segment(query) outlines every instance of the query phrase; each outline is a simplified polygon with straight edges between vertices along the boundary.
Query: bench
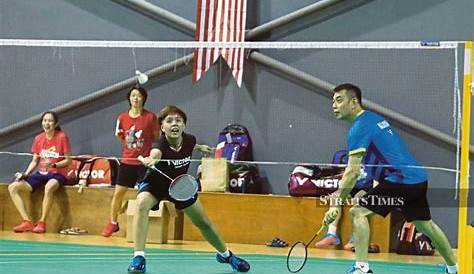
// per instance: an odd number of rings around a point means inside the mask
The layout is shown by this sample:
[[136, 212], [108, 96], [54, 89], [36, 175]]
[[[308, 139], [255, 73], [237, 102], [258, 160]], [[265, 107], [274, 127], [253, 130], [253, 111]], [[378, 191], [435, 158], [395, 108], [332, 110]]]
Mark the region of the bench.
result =
[[[317, 198], [303, 197], [292, 197], [284, 195], [267, 195], [224, 193], [208, 193], [200, 193], [200, 199], [210, 219], [217, 225], [225, 240], [232, 243], [256, 244], [261, 245], [276, 236], [290, 243], [301, 240], [308, 241], [319, 226], [327, 207], [321, 205], [321, 201]], [[62, 229], [70, 227], [79, 227], [85, 229], [92, 235], [99, 235], [109, 218], [110, 203], [114, 189], [110, 188], [84, 188], [83, 193], [78, 193], [75, 187], [67, 186], [57, 191], [50, 214], [47, 221], [47, 232], [57, 232]], [[170, 222], [168, 230], [168, 239], [179, 239], [197, 241], [204, 240], [197, 229], [179, 211], [174, 222]], [[0, 230], [10, 230], [20, 221], [20, 217], [10, 198], [6, 184], [0, 184], [0, 200], [5, 202], [0, 203]], [[382, 252], [389, 252], [391, 230], [390, 218], [383, 218], [376, 216], [371, 219], [371, 241], [379, 244]], [[351, 234], [352, 228], [348, 217], [348, 208], [345, 206], [339, 230], [342, 242], [347, 242]], [[42, 190], [33, 194], [31, 207], [34, 219], [39, 218], [42, 198]], [[122, 214], [119, 218], [120, 230], [116, 235], [124, 238], [127, 227], [126, 215]], [[135, 199], [137, 191], [130, 189], [123, 200]]]

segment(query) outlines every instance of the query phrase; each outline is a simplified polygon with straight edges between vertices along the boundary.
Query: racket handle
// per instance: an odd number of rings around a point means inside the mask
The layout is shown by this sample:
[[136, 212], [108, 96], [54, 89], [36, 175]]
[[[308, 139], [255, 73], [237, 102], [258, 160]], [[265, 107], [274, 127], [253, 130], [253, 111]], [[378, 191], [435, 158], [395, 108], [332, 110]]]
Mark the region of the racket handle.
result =
[[325, 225], [324, 223], [320, 228], [317, 233], [319, 235], [322, 231], [323, 233], [323, 229], [324, 231], [327, 227], [326, 223]]
[[86, 184], [86, 180], [83, 179], [79, 180], [78, 185], [79, 185], [78, 192], [78, 193], [82, 193], [83, 191], [83, 189]]

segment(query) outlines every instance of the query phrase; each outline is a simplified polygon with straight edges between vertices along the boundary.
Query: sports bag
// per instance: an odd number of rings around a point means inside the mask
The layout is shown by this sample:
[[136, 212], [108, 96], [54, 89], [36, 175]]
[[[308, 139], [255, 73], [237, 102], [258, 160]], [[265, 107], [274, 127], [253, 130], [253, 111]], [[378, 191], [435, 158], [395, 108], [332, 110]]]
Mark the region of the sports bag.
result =
[[106, 158], [93, 155], [81, 155], [73, 158], [71, 163], [68, 168], [67, 179], [67, 184], [72, 185], [81, 184], [81, 186], [102, 187], [107, 187], [115, 184], [116, 179], [118, 172], [118, 167], [120, 163], [117, 159]]
[[230, 124], [221, 131], [218, 136], [218, 143], [216, 147], [215, 156], [217, 158], [225, 158], [232, 163], [235, 161], [253, 161], [252, 142], [248, 131], [246, 127], [239, 124]]
[[252, 165], [239, 165], [235, 168], [229, 172], [229, 191], [236, 193], [255, 193], [253, 194], [261, 193], [261, 182], [259, 176], [257, 167]]
[[294, 168], [289, 177], [288, 189], [291, 196], [301, 196], [318, 197], [328, 195], [334, 192], [338, 189], [342, 174], [338, 169], [330, 168], [321, 168], [315, 165], [299, 165]]
[[396, 248], [396, 254], [415, 255], [433, 255], [435, 251], [430, 239], [426, 235], [416, 230], [415, 224], [405, 221], [399, 230], [397, 239]]

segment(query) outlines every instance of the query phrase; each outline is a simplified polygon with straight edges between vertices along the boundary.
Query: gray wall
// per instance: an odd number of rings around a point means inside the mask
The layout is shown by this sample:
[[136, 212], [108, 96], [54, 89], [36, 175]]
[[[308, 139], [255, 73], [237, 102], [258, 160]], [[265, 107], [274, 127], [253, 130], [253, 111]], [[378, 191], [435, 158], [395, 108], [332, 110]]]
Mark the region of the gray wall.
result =
[[[335, 120], [331, 112], [330, 99], [250, 61], [245, 63], [244, 86], [239, 89], [231, 78], [225, 64], [216, 64], [196, 86], [191, 85], [190, 65], [153, 81], [148, 87], [150, 91], [147, 107], [155, 112], [168, 103], [178, 105], [189, 114], [188, 131], [197, 135], [201, 143], [215, 144], [218, 131], [228, 123], [237, 122], [247, 125], [253, 137], [255, 160], [262, 161], [329, 162], [334, 151], [345, 146], [345, 136], [348, 125]], [[369, 52], [307, 50], [285, 51], [262, 50], [267, 55], [334, 84], [351, 81], [359, 84], [364, 90], [364, 97], [429, 125], [448, 134], [452, 134], [453, 120], [452, 68], [454, 64], [452, 52], [446, 51], [434, 54], [415, 51], [391, 52], [387, 51]], [[0, 75], [0, 127], [6, 126], [95, 91], [132, 76], [135, 69], [135, 61], [141, 70], [147, 70], [184, 55], [185, 51], [167, 50], [135, 50], [135, 59], [131, 50], [124, 49], [100, 50], [96, 49], [0, 48], [2, 71]], [[294, 23], [265, 37], [270, 40], [306, 41], [389, 40], [474, 40], [474, 4], [471, 0], [379, 1], [356, 1], [360, 7], [318, 14]], [[127, 40], [191, 40], [191, 34], [162, 22], [157, 22], [110, 1], [61, 0], [2, 0], [0, 4], [0, 38]], [[91, 153], [120, 156], [120, 148], [113, 136], [114, 121], [118, 113], [127, 109], [124, 92], [120, 92], [87, 114], [63, 124], [71, 139], [74, 154]], [[448, 172], [430, 171], [431, 200], [433, 216], [447, 232], [451, 241], [456, 242], [457, 218], [454, 198], [454, 175]], [[402, 129], [401, 133], [414, 153], [424, 165], [455, 168], [455, 154], [450, 150]], [[291, 1], [249, 1], [248, 29], [315, 2], [310, 0]], [[260, 170], [269, 180], [268, 190], [277, 194], [287, 194], [286, 182], [292, 165], [260, 166]], [[150, 1], [193, 22], [195, 15], [194, 1]], [[1, 155], [0, 181], [9, 181], [14, 171], [23, 169], [30, 158]], [[1, 149], [5, 151], [30, 151], [31, 138]]]

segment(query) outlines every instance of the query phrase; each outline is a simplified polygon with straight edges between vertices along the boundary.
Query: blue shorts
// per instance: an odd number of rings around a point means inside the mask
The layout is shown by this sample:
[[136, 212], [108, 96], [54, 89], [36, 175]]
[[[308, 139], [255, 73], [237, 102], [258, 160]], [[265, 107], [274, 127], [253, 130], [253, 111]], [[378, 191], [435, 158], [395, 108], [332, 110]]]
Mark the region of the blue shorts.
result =
[[27, 176], [26, 180], [28, 184], [32, 187], [33, 191], [33, 192], [39, 188], [45, 185], [48, 181], [52, 179], [56, 179], [62, 187], [67, 181], [67, 180], [65, 176], [59, 173], [50, 173], [42, 174], [38, 172], [36, 172], [32, 174], [28, 176]]

